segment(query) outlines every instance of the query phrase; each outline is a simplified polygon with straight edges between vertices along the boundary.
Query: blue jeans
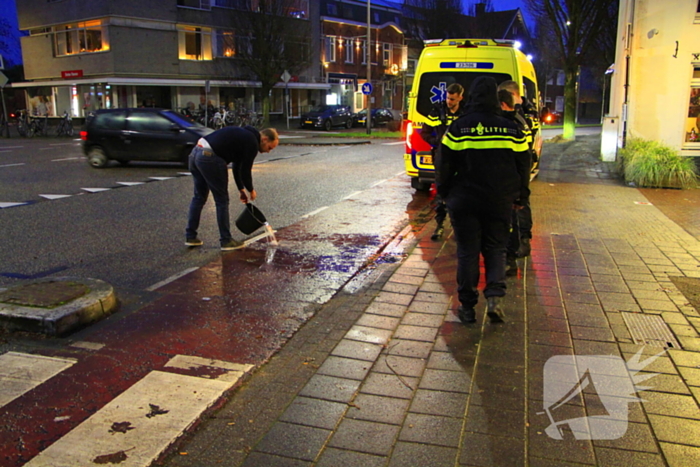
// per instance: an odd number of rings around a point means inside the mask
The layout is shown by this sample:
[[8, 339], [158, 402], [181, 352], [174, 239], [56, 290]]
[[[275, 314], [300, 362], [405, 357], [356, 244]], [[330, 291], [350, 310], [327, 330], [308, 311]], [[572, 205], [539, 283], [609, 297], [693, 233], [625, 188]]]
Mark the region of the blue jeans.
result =
[[196, 239], [202, 210], [208, 198], [209, 192], [213, 195], [216, 207], [216, 215], [220, 236], [221, 245], [228, 243], [232, 238], [230, 230], [228, 183], [228, 170], [226, 161], [216, 155], [210, 150], [199, 147], [195, 147], [189, 156], [189, 169], [192, 174], [194, 185], [194, 194], [189, 209], [188, 223], [186, 230], [186, 239]]

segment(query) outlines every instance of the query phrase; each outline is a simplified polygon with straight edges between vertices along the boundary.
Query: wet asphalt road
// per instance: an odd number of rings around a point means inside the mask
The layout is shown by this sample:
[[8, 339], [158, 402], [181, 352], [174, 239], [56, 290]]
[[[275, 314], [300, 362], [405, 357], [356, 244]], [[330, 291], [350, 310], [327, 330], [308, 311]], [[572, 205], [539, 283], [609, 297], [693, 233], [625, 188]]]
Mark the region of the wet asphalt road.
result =
[[[187, 211], [193, 184], [178, 164], [134, 163], [124, 168], [116, 164], [100, 171], [87, 166], [77, 141], [54, 138], [31, 139], [0, 140], [0, 203], [27, 202], [31, 204], [0, 209], [0, 228], [4, 243], [0, 255], [0, 285], [15, 283], [19, 280], [52, 275], [59, 275], [97, 278], [123, 289], [142, 290], [186, 269], [203, 265], [220, 255], [213, 200], [209, 202], [203, 215], [200, 237], [205, 243], [204, 248], [191, 250], [183, 245]], [[260, 155], [254, 168], [254, 181], [258, 194], [257, 205], [265, 214], [276, 230], [297, 223], [307, 215], [342, 201], [347, 196], [367, 189], [402, 172], [402, 145], [386, 145], [379, 141], [375, 144], [351, 146], [281, 146], [269, 154]], [[234, 221], [243, 207], [234, 201], [231, 206], [231, 217]], [[46, 199], [42, 194], [72, 196], [53, 200]], [[110, 188], [92, 194], [83, 188]], [[174, 177], [166, 180], [154, 179], [150, 177]]]

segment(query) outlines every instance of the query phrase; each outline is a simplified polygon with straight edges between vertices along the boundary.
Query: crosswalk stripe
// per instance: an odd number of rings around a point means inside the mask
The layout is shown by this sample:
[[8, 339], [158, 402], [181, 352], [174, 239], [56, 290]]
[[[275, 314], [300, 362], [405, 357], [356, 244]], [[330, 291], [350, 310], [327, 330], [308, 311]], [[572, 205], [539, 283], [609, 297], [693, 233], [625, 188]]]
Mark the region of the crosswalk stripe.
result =
[[80, 188], [83, 190], [91, 193], [95, 193], [99, 192], [108, 191], [111, 189], [109, 188]]
[[146, 182], [116, 182], [117, 184], [125, 186], [135, 186], [144, 184]]
[[76, 359], [59, 358], [13, 352], [7, 352], [0, 356], [0, 407], [2, 407], [76, 363]]
[[38, 196], [51, 200], [61, 199], [63, 198], [70, 197], [73, 195], [57, 194], [41, 194]]
[[149, 178], [154, 180], [161, 181], [167, 180], [175, 178], [176, 177], [149, 177]]
[[12, 207], [20, 206], [28, 204], [29, 203], [23, 202], [0, 202], [0, 209]]
[[227, 390], [232, 387], [235, 382], [218, 379], [208, 379], [158, 371], [153, 371], [27, 463], [25, 467], [69, 467], [93, 465], [97, 463], [108, 463], [110, 458], [117, 461], [120, 467], [147, 467], [209, 407]]

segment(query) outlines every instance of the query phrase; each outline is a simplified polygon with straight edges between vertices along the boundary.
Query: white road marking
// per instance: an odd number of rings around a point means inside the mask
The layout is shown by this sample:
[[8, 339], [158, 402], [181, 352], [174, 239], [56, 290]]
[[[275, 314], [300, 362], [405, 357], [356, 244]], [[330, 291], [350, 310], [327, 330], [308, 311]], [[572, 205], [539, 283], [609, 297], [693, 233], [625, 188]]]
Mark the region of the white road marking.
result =
[[24, 148], [24, 146], [11, 146], [7, 147], [4, 147], [3, 150], [15, 149]]
[[214, 378], [221, 381], [235, 382], [247, 372], [253, 368], [253, 365], [247, 364], [240, 364], [217, 360], [210, 359], [194, 356], [176, 355], [164, 366], [167, 367], [186, 369], [196, 369], [202, 367], [212, 367], [227, 370], [226, 372]]
[[371, 187], [374, 187], [379, 185], [387, 181], [389, 179], [385, 179], [378, 181], [371, 185]]
[[16, 163], [14, 164], [10, 164], [0, 165], [0, 168], [5, 167], [9, 167], [18, 166], [27, 165], [24, 163]]
[[198, 267], [193, 267], [184, 270], [169, 277], [146, 288], [147, 291], [153, 291], [188, 274], [198, 269]]
[[344, 199], [349, 199], [353, 197], [362, 193], [362, 191], [357, 191], [350, 194], [343, 198]]
[[23, 202], [0, 202], [0, 209], [8, 208], [13, 207], [20, 206], [28, 204], [29, 203]]
[[283, 135], [278, 135], [279, 139], [290, 139], [299, 138], [303, 138], [303, 136], [299, 136]]
[[319, 213], [329, 208], [326, 206], [321, 208], [320, 208], [304, 215], [300, 217], [303, 219], [303, 218], [307, 218]]
[[52, 200], [60, 199], [73, 196], [74, 195], [56, 194], [40, 194], [39, 196], [47, 199]]
[[70, 344], [71, 347], [75, 347], [84, 349], [88, 350], [92, 350], [96, 351], [102, 349], [105, 345], [106, 344], [84, 341], [77, 341]]
[[95, 193], [99, 192], [108, 191], [112, 189], [110, 188], [80, 188], [83, 190], [91, 193]]
[[135, 186], [145, 184], [145, 182], [116, 182], [117, 184], [125, 186]]
[[334, 149], [344, 149], [352, 147], [350, 146], [339, 146]]
[[13, 352], [8, 352], [0, 356], [0, 407], [4, 406], [13, 400], [73, 365], [78, 361], [74, 359], [57, 358]]
[[71, 142], [69, 143], [50, 143], [50, 146], [54, 146], [69, 145], [75, 145], [75, 143]]
[[405, 171], [402, 171], [397, 173], [393, 176], [398, 176], [406, 174], [405, 173]]
[[404, 141], [398, 141], [400, 142], [383, 143], [381, 144], [386, 145], [397, 145], [404, 144]]
[[[234, 382], [201, 378], [158, 371], [153, 371], [147, 375], [100, 410], [43, 451], [24, 466], [29, 467], [68, 467], [93, 465], [107, 456], [121, 453], [119, 467], [149, 466], [176, 439], [197, 420], [201, 413], [216, 402], [224, 392], [233, 386]], [[115, 423], [126, 424], [124, 432], [113, 429]]]
[[81, 157], [70, 157], [68, 158], [64, 158], [51, 160], [51, 162], [66, 161], [73, 160], [77, 160], [84, 159]]
[[190, 176], [192, 175], [191, 172], [178, 172], [179, 175]]
[[161, 181], [167, 180], [175, 178], [176, 177], [149, 177], [149, 178], [154, 180]]

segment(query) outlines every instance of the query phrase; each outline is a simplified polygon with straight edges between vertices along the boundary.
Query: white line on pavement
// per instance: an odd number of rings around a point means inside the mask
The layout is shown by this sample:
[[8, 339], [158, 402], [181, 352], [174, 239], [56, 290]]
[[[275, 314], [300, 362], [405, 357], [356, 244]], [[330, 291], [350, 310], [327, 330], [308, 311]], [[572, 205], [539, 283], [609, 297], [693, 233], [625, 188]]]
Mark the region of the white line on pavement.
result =
[[343, 198], [344, 199], [349, 199], [353, 197], [362, 193], [362, 191], [357, 191], [350, 194]]
[[379, 185], [387, 181], [389, 179], [385, 179], [378, 181], [371, 185], [371, 187], [374, 187]]
[[0, 209], [13, 207], [20, 206], [28, 204], [27, 202], [0, 202]]
[[82, 157], [70, 157], [68, 158], [64, 158], [51, 160], [51, 162], [66, 161], [72, 160], [76, 160], [83, 159]]
[[53, 200], [60, 199], [73, 196], [74, 195], [56, 194], [39, 194], [40, 197], [42, 197], [46, 199]]
[[303, 218], [307, 218], [319, 213], [326, 209], [328, 209], [328, 206], [327, 206], [320, 208], [304, 215], [300, 217], [303, 219]]
[[216, 402], [235, 383], [219, 379], [215, 380], [158, 371], [153, 371], [27, 463], [25, 467], [58, 467], [87, 466], [107, 463], [108, 458], [118, 458], [121, 467], [140, 466], [148, 466], [194, 423], [205, 410]]
[[69, 145], [75, 145], [75, 143], [71, 142], [69, 143], [50, 143], [50, 146], [54, 146]]
[[83, 190], [91, 193], [95, 193], [104, 191], [108, 191], [112, 189], [110, 188], [80, 188]]
[[400, 142], [383, 143], [381, 144], [386, 145], [397, 145], [404, 144], [404, 141], [398, 141]]
[[51, 357], [13, 352], [8, 352], [0, 356], [0, 407], [4, 406], [13, 400], [73, 365], [78, 360]]
[[334, 149], [344, 149], [352, 147], [350, 146], [339, 146]]
[[14, 164], [10, 164], [0, 165], [0, 168], [5, 167], [9, 167], [18, 166], [27, 165], [24, 163], [16, 163]]
[[116, 182], [117, 184], [125, 186], [135, 186], [145, 184], [145, 182]]
[[10, 146], [6, 147], [3, 147], [3, 150], [15, 149], [24, 148], [24, 146]]
[[198, 267], [193, 267], [184, 270], [169, 277], [162, 281], [156, 283], [146, 288], [147, 291], [153, 291], [190, 273], [198, 269]]

